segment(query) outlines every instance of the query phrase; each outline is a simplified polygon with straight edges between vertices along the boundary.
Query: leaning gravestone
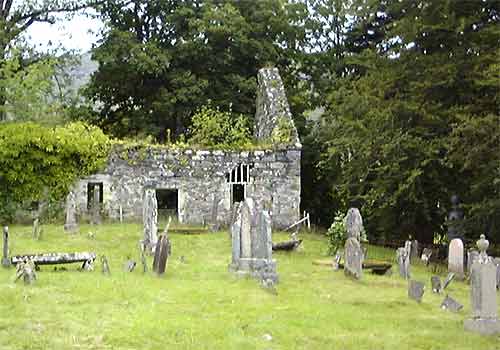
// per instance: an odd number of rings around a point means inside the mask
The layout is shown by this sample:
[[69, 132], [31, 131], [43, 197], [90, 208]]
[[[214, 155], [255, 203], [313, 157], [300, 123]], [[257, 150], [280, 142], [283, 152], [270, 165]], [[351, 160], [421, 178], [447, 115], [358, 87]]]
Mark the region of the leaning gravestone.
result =
[[69, 233], [73, 233], [78, 232], [79, 229], [77, 220], [76, 197], [75, 193], [72, 191], [70, 191], [66, 198], [65, 213], [65, 218], [64, 231]]
[[408, 247], [402, 247], [397, 249], [396, 256], [399, 267], [399, 273], [401, 277], [405, 279], [409, 279], [410, 277], [410, 251], [406, 248]]
[[497, 312], [498, 309], [496, 297], [496, 274], [497, 270], [492, 260], [486, 253], [489, 243], [483, 234], [477, 242], [477, 246], [480, 253], [478, 259], [472, 264], [471, 273], [471, 298], [472, 318], [465, 320], [464, 327], [466, 330], [485, 335], [500, 334], [500, 323]]
[[442, 309], [451, 311], [457, 313], [455, 312], [459, 312], [463, 307], [464, 306], [452, 298], [450, 296], [446, 295], [446, 296], [442, 303], [441, 302], [441, 307]]
[[442, 290], [445, 290], [454, 279], [455, 277], [455, 273], [451, 272], [449, 272], [443, 284]]
[[348, 276], [353, 277], [356, 279], [361, 279], [362, 277], [363, 252], [359, 242], [355, 237], [351, 237], [346, 240], [344, 252], [345, 255], [344, 260], [344, 273]]
[[362, 218], [360, 212], [357, 208], [350, 208], [347, 213], [345, 219], [345, 223], [344, 223], [347, 234], [347, 238], [355, 238], [360, 243], [361, 232], [363, 231], [363, 223]]
[[271, 219], [269, 213], [265, 210], [259, 210], [256, 206], [252, 198], [248, 197], [241, 203], [237, 218], [231, 227], [232, 239], [232, 261], [229, 267], [230, 271], [242, 274], [248, 274], [253, 277], [258, 279], [265, 285], [270, 287], [278, 282], [278, 276], [276, 270], [276, 262], [272, 258], [272, 242]]
[[415, 300], [420, 303], [422, 299], [424, 292], [425, 287], [424, 283], [412, 280], [409, 281], [408, 290], [408, 295], [410, 298]]
[[449, 245], [448, 258], [448, 271], [455, 273], [457, 279], [463, 280], [464, 276], [464, 248], [462, 240], [458, 238], [456, 238], [451, 241]]
[[2, 266], [6, 267], [10, 267], [11, 266], [11, 262], [9, 258], [8, 235], [9, 237], [8, 226], [4, 226], [3, 229], [3, 251], [2, 262]]
[[167, 234], [163, 234], [159, 236], [156, 247], [153, 262], [153, 271], [159, 275], [157, 276], [162, 276], [165, 272], [167, 267], [168, 259], [171, 254], [171, 246], [170, 241]]
[[158, 208], [155, 189], [146, 187], [144, 192], [143, 205], [143, 227], [144, 233], [142, 242], [144, 246], [146, 251], [153, 253], [156, 246], [158, 240], [157, 236], [158, 226], [157, 219], [158, 221]]

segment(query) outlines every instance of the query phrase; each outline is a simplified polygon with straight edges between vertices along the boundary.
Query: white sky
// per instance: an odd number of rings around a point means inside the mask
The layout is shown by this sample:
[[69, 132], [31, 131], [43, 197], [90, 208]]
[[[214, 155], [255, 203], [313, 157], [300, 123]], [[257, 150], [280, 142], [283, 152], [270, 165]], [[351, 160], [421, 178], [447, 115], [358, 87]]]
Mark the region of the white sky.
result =
[[62, 46], [67, 49], [77, 50], [82, 53], [89, 51], [99, 38], [99, 32], [103, 29], [103, 24], [100, 20], [89, 18], [84, 15], [76, 15], [73, 19], [68, 20], [61, 16], [57, 22], [53, 25], [46, 23], [35, 23], [27, 30], [26, 34], [29, 42], [38, 46], [41, 50], [52, 49]]

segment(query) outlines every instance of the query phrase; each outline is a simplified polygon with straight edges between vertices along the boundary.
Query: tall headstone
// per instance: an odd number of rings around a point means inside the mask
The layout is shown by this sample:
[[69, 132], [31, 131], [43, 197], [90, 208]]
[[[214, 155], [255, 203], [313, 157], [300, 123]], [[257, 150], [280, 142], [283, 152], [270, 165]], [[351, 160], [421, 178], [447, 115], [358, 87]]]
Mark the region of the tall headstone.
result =
[[344, 252], [345, 255], [344, 260], [344, 273], [348, 276], [354, 277], [356, 279], [362, 279], [362, 269], [363, 257], [364, 255], [359, 242], [355, 237], [351, 237], [346, 240]]
[[396, 258], [398, 263], [400, 276], [404, 278], [405, 279], [409, 279], [410, 277], [410, 247], [406, 244], [405, 243], [405, 247], [398, 248], [396, 252]]
[[479, 258], [479, 253], [477, 250], [473, 249], [469, 249], [467, 252], [467, 273], [469, 277], [471, 275], [471, 271], [472, 265], [475, 260]]
[[100, 187], [98, 186], [94, 186], [93, 189], [92, 198], [91, 219], [91, 224], [96, 225], [100, 225], [102, 221], [101, 216], [101, 198]]
[[39, 217], [37, 216], [36, 216], [33, 221], [32, 232], [33, 239], [37, 240], [41, 239], [42, 229], [40, 223]]
[[416, 263], [419, 258], [419, 244], [418, 240], [415, 240], [411, 241], [411, 247], [410, 258], [410, 262], [415, 263]]
[[70, 233], [74, 233], [78, 232], [79, 228], [77, 220], [77, 215], [76, 196], [74, 192], [70, 191], [66, 198], [65, 213], [65, 218], [64, 231]]
[[160, 276], [164, 274], [166, 270], [167, 266], [168, 260], [171, 254], [171, 243], [168, 236], [168, 231], [171, 221], [171, 217], [169, 217], [168, 223], [162, 235], [159, 236], [155, 251], [153, 262], [153, 271]]
[[496, 297], [496, 267], [490, 257], [488, 257], [486, 251], [489, 245], [489, 243], [483, 234], [477, 242], [480, 257], [473, 262], [471, 270], [471, 300], [472, 318], [464, 321], [464, 329], [485, 335], [500, 334], [500, 323], [497, 312], [498, 309]]
[[347, 234], [347, 238], [355, 238], [359, 243], [361, 238], [361, 233], [363, 230], [363, 223], [362, 218], [360, 212], [357, 208], [350, 208], [347, 213], [344, 224]]
[[448, 256], [448, 271], [455, 273], [456, 278], [461, 280], [464, 279], [464, 248], [462, 240], [458, 238], [452, 239], [449, 245]]
[[3, 251], [2, 262], [2, 266], [7, 267], [11, 266], [11, 262], [9, 258], [9, 248], [8, 241], [9, 237], [8, 226], [4, 226], [3, 229]]
[[248, 197], [241, 203], [237, 218], [231, 227], [232, 239], [232, 261], [229, 267], [231, 271], [241, 274], [248, 274], [260, 280], [264, 286], [271, 286], [278, 282], [278, 276], [276, 270], [276, 262], [272, 258], [272, 242], [271, 219], [268, 211], [259, 209], [252, 198]]
[[145, 250], [153, 254], [158, 240], [157, 234], [158, 230], [158, 208], [156, 196], [156, 192], [154, 188], [146, 187], [144, 192], [143, 205], [143, 243]]

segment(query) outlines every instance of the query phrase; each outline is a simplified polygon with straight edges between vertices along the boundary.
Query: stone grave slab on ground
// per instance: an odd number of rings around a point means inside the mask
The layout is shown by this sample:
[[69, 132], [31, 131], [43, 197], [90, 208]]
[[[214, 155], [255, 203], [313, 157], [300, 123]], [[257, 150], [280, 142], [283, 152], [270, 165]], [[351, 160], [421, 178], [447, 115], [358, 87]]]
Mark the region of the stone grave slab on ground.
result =
[[459, 312], [463, 307], [463, 305], [459, 303], [459, 302], [447, 295], [446, 296], [445, 298], [441, 304], [441, 308], [453, 312]]

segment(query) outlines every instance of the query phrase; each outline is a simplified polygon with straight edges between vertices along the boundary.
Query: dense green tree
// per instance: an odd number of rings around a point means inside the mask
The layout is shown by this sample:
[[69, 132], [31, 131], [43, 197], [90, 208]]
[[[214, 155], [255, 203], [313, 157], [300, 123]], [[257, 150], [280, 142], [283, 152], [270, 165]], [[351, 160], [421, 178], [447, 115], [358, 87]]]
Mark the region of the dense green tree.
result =
[[99, 71], [94, 75], [87, 93], [95, 101], [101, 103], [101, 112], [95, 122], [116, 135], [151, 134], [163, 140], [166, 129], [170, 129], [178, 136], [190, 124], [190, 117], [195, 110], [211, 100], [213, 104], [225, 110], [231, 109], [236, 114], [252, 115], [254, 111], [257, 69], [270, 64], [280, 67], [288, 86], [297, 86], [299, 80], [293, 74], [295, 53], [304, 39], [303, 30], [287, 20], [298, 14], [304, 6], [275, 0], [249, 1], [155, 1], [134, 0], [125, 6], [123, 1], [110, 1], [100, 10], [109, 25], [103, 40], [93, 53], [100, 64]]
[[[466, 211], [469, 237], [485, 232], [491, 235], [499, 230], [498, 224], [500, 215], [498, 169], [499, 160], [498, 127], [498, 73], [498, 64], [499, 4], [495, 1], [469, 2], [439, 1], [365, 1], [349, 32], [346, 59], [350, 74], [335, 83], [335, 88], [330, 96], [327, 111], [320, 123], [331, 128], [320, 128], [320, 143], [324, 149], [319, 167], [335, 196], [345, 203], [352, 199], [359, 199], [367, 222], [369, 238], [406, 238], [410, 235], [422, 241], [432, 242], [436, 233], [445, 233], [444, 217], [449, 208], [449, 196], [456, 192], [463, 198]], [[481, 136], [491, 140], [487, 144]]]

